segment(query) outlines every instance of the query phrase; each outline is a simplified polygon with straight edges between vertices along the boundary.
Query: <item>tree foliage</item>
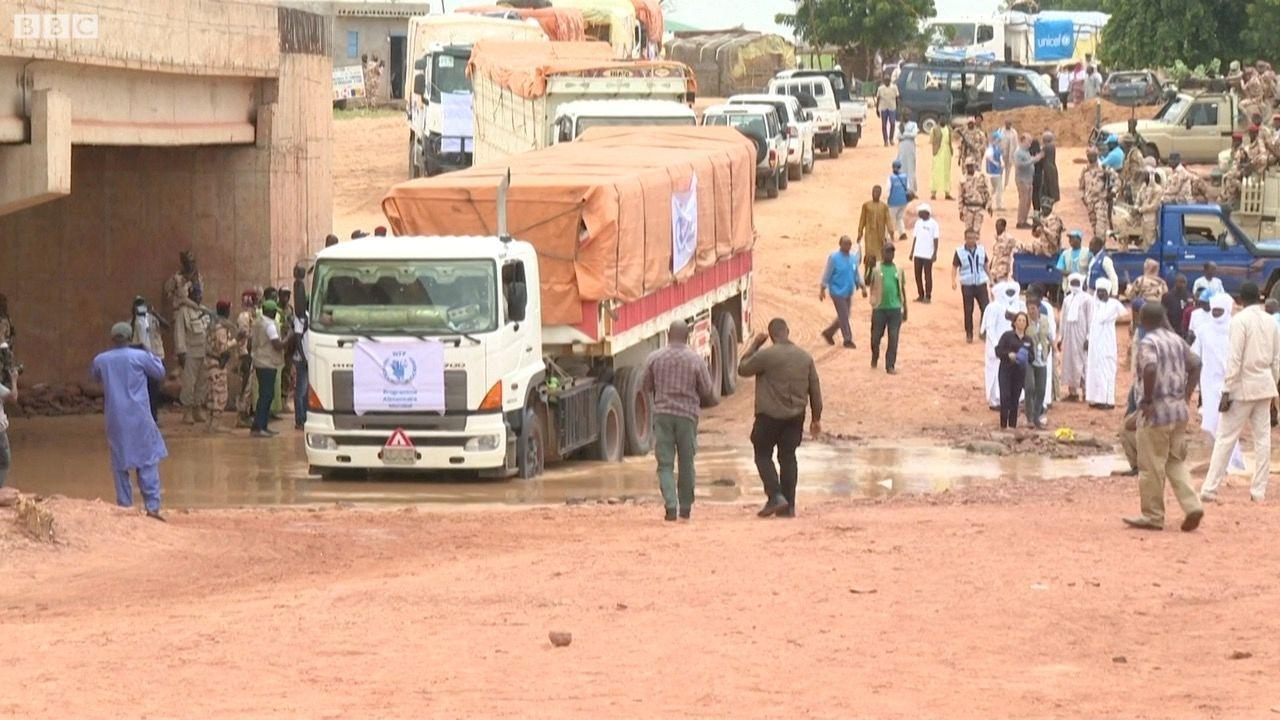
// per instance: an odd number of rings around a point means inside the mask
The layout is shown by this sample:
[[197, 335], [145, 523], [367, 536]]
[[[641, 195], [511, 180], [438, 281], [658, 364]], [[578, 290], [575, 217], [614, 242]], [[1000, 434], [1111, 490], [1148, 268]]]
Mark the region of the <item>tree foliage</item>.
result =
[[1040, 0], [1038, 4], [1041, 10], [1086, 11], [1105, 11], [1106, 0]]
[[1280, 2], [1275, 0], [1106, 0], [1104, 10], [1111, 13], [1111, 18], [1103, 32], [1100, 54], [1103, 62], [1116, 67], [1168, 66], [1179, 60], [1190, 66], [1210, 63], [1214, 58], [1231, 59], [1270, 57], [1276, 53], [1263, 38], [1274, 35], [1274, 26], [1251, 28], [1248, 16], [1255, 11], [1280, 14]]
[[869, 68], [877, 51], [886, 56], [907, 48], [918, 47], [921, 43], [920, 22], [936, 13], [933, 0], [798, 0], [795, 14], [777, 14], [776, 21], [780, 24], [793, 28], [798, 39], [815, 48], [836, 48], [844, 54], [857, 56], [864, 67]]

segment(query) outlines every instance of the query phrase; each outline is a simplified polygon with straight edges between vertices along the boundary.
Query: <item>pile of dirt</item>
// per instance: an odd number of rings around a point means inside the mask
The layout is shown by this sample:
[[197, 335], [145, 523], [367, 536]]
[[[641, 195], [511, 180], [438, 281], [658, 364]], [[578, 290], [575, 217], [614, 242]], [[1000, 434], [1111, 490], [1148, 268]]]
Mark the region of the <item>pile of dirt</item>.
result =
[[103, 411], [103, 389], [95, 383], [83, 382], [72, 382], [64, 384], [36, 384], [28, 388], [22, 388], [18, 398], [18, 403], [24, 416], [53, 416], [98, 413]]
[[984, 117], [984, 126], [989, 129], [1003, 126], [1006, 120], [1012, 121], [1013, 127], [1020, 132], [1029, 131], [1037, 134], [1047, 129], [1054, 133], [1059, 146], [1079, 146], [1087, 144], [1091, 130], [1094, 128], [1097, 117], [1097, 108], [1101, 106], [1101, 123], [1124, 122], [1131, 118], [1148, 119], [1158, 110], [1160, 106], [1145, 106], [1131, 108], [1100, 100], [1091, 100], [1061, 111], [1043, 107], [1026, 107], [1008, 111], [988, 113]]

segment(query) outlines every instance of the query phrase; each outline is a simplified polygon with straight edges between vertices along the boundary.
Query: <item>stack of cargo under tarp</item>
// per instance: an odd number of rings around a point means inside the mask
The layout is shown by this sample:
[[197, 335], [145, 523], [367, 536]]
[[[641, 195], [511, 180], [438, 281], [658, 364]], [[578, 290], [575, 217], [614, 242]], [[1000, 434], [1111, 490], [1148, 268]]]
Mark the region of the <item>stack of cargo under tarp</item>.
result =
[[795, 47], [779, 35], [746, 31], [739, 28], [730, 30], [678, 32], [666, 46], [666, 57], [689, 65], [695, 74], [700, 94], [706, 97], [725, 97], [740, 93], [761, 92], [778, 71], [795, 67]]
[[467, 14], [493, 16], [513, 16], [522, 20], [531, 20], [536, 22], [552, 41], [561, 42], [577, 42], [586, 40], [584, 15], [581, 10], [570, 8], [551, 8], [525, 9], [493, 5], [458, 8], [455, 12]]
[[[538, 250], [544, 325], [580, 324], [583, 302], [611, 301], [630, 302], [689, 277], [753, 246], [754, 236], [752, 207], [755, 181], [755, 146], [734, 129], [718, 127], [591, 128], [577, 142], [561, 144], [458, 172], [405, 182], [392, 188], [383, 201], [383, 209], [396, 235], [461, 236], [492, 236], [498, 233], [496, 203], [499, 181], [510, 169], [511, 185], [507, 200], [509, 232], [515, 239], [529, 241]], [[672, 218], [691, 209], [696, 221], [696, 241], [691, 260], [673, 272], [673, 258], [680, 255], [680, 231], [689, 229], [688, 217]]]

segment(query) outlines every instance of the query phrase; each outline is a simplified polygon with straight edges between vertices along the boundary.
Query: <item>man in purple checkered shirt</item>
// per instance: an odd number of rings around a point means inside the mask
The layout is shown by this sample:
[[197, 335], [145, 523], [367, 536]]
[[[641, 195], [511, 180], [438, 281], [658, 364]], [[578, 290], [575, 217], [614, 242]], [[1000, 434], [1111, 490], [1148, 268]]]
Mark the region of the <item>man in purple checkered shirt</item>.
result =
[[1171, 329], [1163, 306], [1153, 301], [1142, 306], [1140, 318], [1145, 334], [1139, 345], [1135, 373], [1138, 410], [1137, 451], [1140, 474], [1139, 487], [1142, 515], [1123, 519], [1130, 527], [1147, 530], [1162, 530], [1164, 521], [1164, 492], [1166, 480], [1172, 488], [1185, 516], [1180, 529], [1189, 532], [1197, 528], [1204, 514], [1197, 492], [1192, 488], [1186, 463], [1187, 445], [1186, 427], [1189, 417], [1188, 400], [1198, 381], [1200, 362], [1185, 341]]
[[[697, 448], [697, 427], [701, 405], [714, 405], [716, 400], [711, 378], [706, 362], [688, 345], [689, 327], [684, 321], [676, 320], [668, 328], [668, 346], [654, 353], [649, 360], [643, 376], [642, 391], [653, 396], [655, 445], [658, 478], [664, 502], [667, 521], [676, 521], [678, 512], [680, 518], [689, 519], [694, 497], [695, 476], [694, 459]], [[673, 472], [677, 453], [679, 457], [679, 477], [678, 486]]]

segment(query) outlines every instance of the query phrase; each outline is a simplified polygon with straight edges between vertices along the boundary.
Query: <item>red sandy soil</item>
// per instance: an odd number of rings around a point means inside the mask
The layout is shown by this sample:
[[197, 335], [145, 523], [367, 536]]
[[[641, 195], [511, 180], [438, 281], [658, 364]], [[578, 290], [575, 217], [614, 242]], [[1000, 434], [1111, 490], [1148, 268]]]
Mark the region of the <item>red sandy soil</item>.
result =
[[[96, 502], [52, 500], [62, 544], [43, 547], [14, 535], [10, 510], [0, 510], [0, 658], [11, 691], [0, 697], [0, 716], [17, 718], [162, 717], [222, 718], [623, 717], [1014, 718], [1263, 718], [1280, 711], [1278, 580], [1280, 516], [1233, 487], [1195, 534], [1179, 533], [1176, 506], [1165, 533], [1123, 530], [1118, 516], [1137, 509], [1129, 479], [999, 485], [940, 496], [803, 505], [796, 520], [757, 520], [749, 506], [700, 504], [691, 523], [663, 523], [658, 505], [585, 506], [496, 511], [245, 510], [174, 513], [166, 525]], [[570, 647], [552, 648], [549, 631], [572, 632]]]

